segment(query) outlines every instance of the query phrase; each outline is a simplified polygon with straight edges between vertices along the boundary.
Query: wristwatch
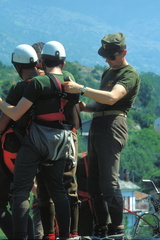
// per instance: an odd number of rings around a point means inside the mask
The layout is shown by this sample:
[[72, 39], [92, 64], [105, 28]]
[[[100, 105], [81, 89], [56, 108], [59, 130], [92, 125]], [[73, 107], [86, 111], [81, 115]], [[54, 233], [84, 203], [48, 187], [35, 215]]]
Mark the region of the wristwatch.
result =
[[81, 90], [81, 95], [83, 95], [86, 90], [86, 87], [83, 86]]

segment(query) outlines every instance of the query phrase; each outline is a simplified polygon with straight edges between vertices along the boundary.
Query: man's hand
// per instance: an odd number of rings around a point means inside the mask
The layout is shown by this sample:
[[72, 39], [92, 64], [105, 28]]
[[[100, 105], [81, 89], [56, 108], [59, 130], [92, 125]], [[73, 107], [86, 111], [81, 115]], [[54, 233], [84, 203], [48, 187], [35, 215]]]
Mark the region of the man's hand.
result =
[[86, 106], [86, 104], [85, 103], [80, 101], [79, 103], [80, 111], [84, 111]]
[[68, 82], [64, 82], [62, 83], [64, 91], [68, 93], [81, 93], [81, 89], [83, 88], [83, 85], [80, 85], [72, 81], [73, 82], [69, 81]]

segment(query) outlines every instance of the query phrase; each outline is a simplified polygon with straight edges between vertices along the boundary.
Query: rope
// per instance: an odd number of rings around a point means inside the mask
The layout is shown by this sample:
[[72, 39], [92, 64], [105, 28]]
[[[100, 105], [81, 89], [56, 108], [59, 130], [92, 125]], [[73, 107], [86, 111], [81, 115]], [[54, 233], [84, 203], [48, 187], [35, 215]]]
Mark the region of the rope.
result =
[[159, 229], [160, 228], [157, 228], [151, 224], [146, 220], [137, 214], [125, 208], [123, 209], [135, 215], [139, 218], [143, 220], [145, 222], [157, 232]]

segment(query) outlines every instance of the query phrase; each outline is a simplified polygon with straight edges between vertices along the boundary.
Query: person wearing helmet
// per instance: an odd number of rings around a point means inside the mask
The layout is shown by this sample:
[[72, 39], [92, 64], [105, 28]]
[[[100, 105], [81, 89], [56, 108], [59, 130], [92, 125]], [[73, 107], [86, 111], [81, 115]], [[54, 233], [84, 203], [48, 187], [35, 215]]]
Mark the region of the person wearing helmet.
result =
[[88, 156], [89, 167], [88, 190], [93, 200], [97, 223], [95, 227], [95, 235], [102, 238], [104, 237], [117, 235], [120, 237], [124, 237], [124, 225], [122, 224], [123, 216], [123, 200], [118, 180], [120, 160], [120, 154], [127, 140], [128, 133], [127, 124], [127, 113], [131, 108], [139, 91], [140, 83], [140, 77], [136, 70], [127, 62], [126, 57], [127, 52], [126, 48], [125, 37], [123, 33], [119, 32], [118, 33], [108, 34], [101, 40], [101, 46], [98, 51], [98, 54], [104, 58], [109, 65], [103, 73], [99, 90], [86, 87], [76, 83], [68, 82], [64, 83], [63, 86], [65, 91], [71, 93], [80, 93], [85, 96], [90, 98], [94, 101], [88, 104], [81, 103], [81, 111], [95, 112], [94, 113], [89, 133]]
[[[10, 212], [7, 208], [8, 203], [10, 203], [10, 186], [13, 178], [14, 170], [14, 162], [17, 152], [21, 146], [21, 142], [26, 132], [30, 119], [30, 110], [24, 116], [17, 121], [14, 121], [4, 114], [2, 113], [0, 117], [0, 125], [1, 143], [2, 141], [0, 152], [1, 152], [1, 156], [0, 167], [0, 192], [1, 190], [0, 199], [0, 227], [9, 240], [13, 238], [13, 230], [12, 217]], [[37, 76], [38, 73], [35, 67], [37, 63], [37, 57], [35, 52], [33, 48], [26, 44], [21, 44], [16, 47], [12, 56], [12, 62], [17, 70], [22, 80], [13, 85], [10, 90], [7, 96], [6, 101], [10, 104], [16, 105], [21, 98], [29, 81], [32, 76]], [[34, 236], [31, 217], [30, 219], [29, 217], [28, 232], [29, 239], [33, 239]]]
[[[32, 208], [33, 222], [34, 231], [35, 235], [35, 239], [42, 239], [44, 235], [44, 232], [42, 224], [39, 206], [37, 196], [37, 182], [35, 178], [36, 190], [36, 194], [33, 194]], [[43, 47], [45, 44], [44, 42], [37, 42], [33, 44], [32, 45], [37, 54], [38, 59], [36, 67], [39, 74], [40, 75], [44, 75], [45, 73], [42, 66], [41, 56], [41, 52]], [[47, 213], [48, 217], [50, 213], [47, 212], [48, 209], [47, 208], [45, 212]], [[52, 235], [52, 233], [50, 233], [50, 238]], [[50, 206], [51, 207], [53, 204]], [[47, 233], [46, 235], [48, 235]]]
[[[21, 147], [18, 153], [16, 160], [15, 172], [13, 182], [13, 205], [12, 210], [14, 226], [14, 239], [27, 239], [27, 223], [29, 207], [28, 196], [40, 163], [41, 166], [42, 175], [50, 195], [55, 205], [57, 222], [59, 227], [59, 236], [60, 240], [65, 240], [69, 238], [70, 218], [70, 207], [67, 195], [63, 183], [63, 176], [66, 160], [67, 157], [73, 159], [75, 150], [73, 144], [72, 130], [73, 126], [67, 123], [63, 111], [60, 111], [61, 107], [60, 104], [65, 101], [61, 98], [64, 97], [62, 90], [60, 96], [55, 84], [54, 78], [60, 88], [64, 78], [62, 71], [66, 55], [65, 50], [62, 44], [56, 41], [50, 41], [44, 45], [41, 56], [44, 70], [46, 75], [37, 76], [32, 78], [27, 87], [23, 96], [16, 106], [11, 105], [7, 103], [0, 98], [0, 109], [9, 117], [16, 121], [19, 119], [34, 105], [34, 118], [30, 125], [29, 134], [25, 136]], [[63, 145], [60, 149], [60, 152], [58, 148], [57, 141]]]
[[35, 50], [37, 54], [38, 58], [38, 61], [36, 67], [39, 73], [39, 75], [44, 75], [45, 74], [42, 66], [41, 53], [42, 50], [44, 45], [46, 44], [43, 42], [36, 42], [38, 43], [34, 43], [32, 46]]
[[33, 44], [32, 45], [32, 46], [35, 50], [37, 54], [38, 58], [38, 60], [41, 59], [41, 52], [45, 44], [44, 42], [37, 42]]
[[[55, 215], [56, 217], [55, 208], [53, 202], [49, 196], [49, 192], [47, 195], [47, 191], [45, 185], [45, 184], [41, 176], [38, 176], [42, 174], [39, 172], [37, 176], [39, 197], [39, 205], [37, 202], [38, 198], [37, 200], [34, 196], [33, 209], [33, 222], [35, 226], [35, 229], [40, 231], [39, 232], [41, 233], [41, 228], [40, 219], [38, 213], [40, 209], [41, 214], [41, 218], [43, 225], [44, 232], [44, 236], [51, 236], [59, 234], [54, 230], [56, 230], [58, 226], [57, 225], [57, 221], [55, 221]], [[71, 212], [71, 220], [70, 235], [74, 237], [78, 235], [78, 229], [79, 207], [79, 203], [77, 191], [77, 183], [75, 175], [76, 173], [77, 163], [77, 153], [75, 157], [75, 162], [74, 164], [72, 160], [67, 160], [66, 163], [64, 174], [63, 179], [64, 177], [64, 183], [66, 191], [67, 191], [70, 204]], [[37, 42], [32, 45], [32, 46], [35, 50], [37, 52], [38, 58], [39, 59], [41, 59], [41, 53], [42, 50], [45, 44], [41, 42]], [[76, 150], [76, 153], [79, 151], [78, 150], [78, 140], [77, 135], [75, 130], [75, 128], [73, 132], [72, 132]], [[43, 71], [42, 64], [40, 65], [42, 66], [36, 66], [38, 70], [38, 71], [42, 71]], [[68, 72], [62, 69], [62, 72], [65, 77]], [[75, 80], [72, 74], [70, 76], [74, 82]], [[48, 218], [48, 215], [53, 216], [53, 217]], [[38, 222], [39, 227], [36, 227]], [[39, 235], [38, 231], [37, 233], [37, 237]], [[43, 62], [40, 60], [40, 64], [41, 63]], [[42, 73], [40, 72], [40, 76]]]
[[[17, 46], [12, 54], [12, 58], [11, 61], [16, 69], [20, 77], [22, 78], [22, 75], [24, 71], [24, 69], [29, 69], [31, 68], [33, 71], [33, 67], [35, 67], [37, 63], [38, 59], [36, 52], [30, 45], [24, 44], [22, 44]], [[27, 71], [28, 74], [28, 70]], [[36, 74], [37, 76], [37, 73]]]

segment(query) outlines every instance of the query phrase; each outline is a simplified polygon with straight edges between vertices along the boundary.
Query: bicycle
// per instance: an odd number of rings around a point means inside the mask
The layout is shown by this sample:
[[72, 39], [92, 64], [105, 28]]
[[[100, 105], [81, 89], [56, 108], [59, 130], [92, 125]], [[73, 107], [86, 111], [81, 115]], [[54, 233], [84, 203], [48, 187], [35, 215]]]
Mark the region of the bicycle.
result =
[[133, 229], [131, 234], [132, 238], [130, 239], [137, 239], [135, 240], [142, 239], [149, 239], [152, 237], [156, 239], [160, 239], [160, 217], [159, 219], [160, 213], [160, 193], [159, 191], [152, 180], [147, 179], [145, 180], [144, 178], [143, 182], [151, 182], [156, 192], [148, 196], [148, 200], [151, 207], [152, 205], [152, 209], [147, 212], [142, 213], [138, 215], [136, 213], [137, 218], [134, 224]]

